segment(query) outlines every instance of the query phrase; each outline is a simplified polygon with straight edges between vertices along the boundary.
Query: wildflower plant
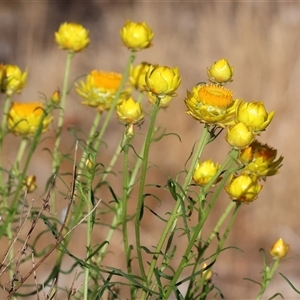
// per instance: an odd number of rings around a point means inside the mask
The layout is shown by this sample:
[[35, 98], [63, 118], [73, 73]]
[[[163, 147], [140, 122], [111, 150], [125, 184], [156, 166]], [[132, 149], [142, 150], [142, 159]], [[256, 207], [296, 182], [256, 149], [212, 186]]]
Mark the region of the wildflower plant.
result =
[[[146, 23], [127, 21], [120, 31], [121, 41], [129, 50], [128, 60], [122, 75], [114, 71], [88, 70], [85, 80], [70, 80], [77, 77], [70, 72], [73, 55], [84, 55], [84, 49], [90, 44], [89, 31], [79, 24], [63, 23], [54, 35], [59, 49], [66, 50], [66, 65], [62, 87], [39, 102], [22, 103], [10, 100], [26, 86], [27, 71], [23, 72], [16, 66], [1, 65], [1, 90], [5, 95], [0, 140], [1, 155], [9, 134], [13, 134], [19, 149], [14, 162], [10, 166], [1, 162], [0, 177], [0, 209], [1, 217], [0, 236], [1, 245], [8, 244], [0, 264], [1, 287], [8, 299], [25, 298], [43, 292], [47, 299], [61, 298], [68, 299], [203, 299], [220, 296], [224, 298], [220, 288], [214, 284], [214, 265], [219, 263], [221, 251], [231, 251], [224, 245], [241, 207], [258, 199], [260, 191], [268, 177], [278, 174], [283, 160], [283, 156], [277, 157], [277, 150], [257, 140], [271, 123], [275, 112], [267, 113], [263, 102], [249, 102], [234, 98], [234, 92], [225, 86], [233, 80], [234, 69], [225, 58], [215, 62], [207, 71], [209, 83], [197, 84], [188, 92], [185, 100], [178, 97], [177, 92], [182, 80], [178, 67], [172, 67], [144, 62], [134, 66], [135, 56], [152, 45], [154, 33]], [[163, 131], [157, 123], [157, 114], [179, 101], [185, 101], [187, 114], [191, 116], [199, 126], [199, 138], [190, 145], [191, 155], [175, 177], [171, 176], [164, 182], [156, 182], [147, 175], [153, 163], [149, 158], [153, 143], [157, 143], [170, 134]], [[84, 134], [85, 140], [76, 134], [72, 153], [61, 153], [62, 131], [69, 92], [73, 87], [76, 91], [83, 110], [94, 110], [94, 118], [89, 132]], [[45, 140], [44, 136], [53, 140], [53, 147], [47, 149], [52, 159], [52, 169], [47, 182], [39, 182], [39, 175], [29, 173], [29, 167], [36, 158], [37, 149]], [[270, 253], [275, 262], [272, 268], [267, 266], [265, 257], [260, 292], [257, 299], [261, 298], [279, 263], [288, 253], [289, 247], [281, 238], [272, 246]], [[142, 226], [146, 211], [151, 213], [159, 224], [160, 232], [154, 245], [149, 245], [142, 233]], [[213, 143], [227, 143], [230, 150], [223, 163], [214, 162], [213, 157], [204, 159], [206, 145]], [[104, 144], [111, 149], [110, 141], [105, 134], [109, 128], [122, 132], [121, 137], [108, 162], [102, 159]], [[118, 233], [122, 236], [122, 257], [117, 256], [120, 266], [110, 263], [107, 259], [108, 254], [114, 252], [113, 243]], [[147, 205], [150, 196], [164, 206], [164, 198], [171, 199], [172, 207], [164, 216]], [[228, 205], [212, 229], [206, 224], [217, 203], [227, 201]], [[46, 279], [36, 276], [37, 270], [51, 255], [55, 255], [55, 262]], [[72, 160], [71, 185], [67, 183], [60, 165], [66, 160]], [[39, 186], [45, 185], [45, 192], [40, 206], [29, 200]], [[72, 252], [71, 245], [75, 239], [77, 247], [85, 250], [85, 257], [79, 257]], [[39, 252], [37, 246], [39, 239], [45, 235], [50, 236], [48, 244]], [[68, 274], [71, 285], [67, 289], [60, 281], [62, 274]], [[94, 239], [96, 231], [106, 232], [106, 237], [100, 242]], [[66, 256], [72, 259], [71, 268], [65, 269], [63, 263]], [[86, 233], [78, 239], [77, 228], [84, 228]], [[59, 213], [59, 203], [65, 203], [63, 214]], [[225, 140], [220, 140], [221, 131], [225, 131]], [[63, 182], [65, 191], [58, 187], [58, 182]], [[142, 144], [136, 142], [137, 136], [142, 136]], [[156, 192], [149, 192], [149, 186], [156, 187]], [[29, 270], [20, 266], [31, 263]], [[102, 192], [108, 188], [110, 196]], [[26, 284], [32, 276], [34, 282]], [[224, 191], [229, 195], [221, 198]], [[59, 114], [53, 116], [55, 109]]]

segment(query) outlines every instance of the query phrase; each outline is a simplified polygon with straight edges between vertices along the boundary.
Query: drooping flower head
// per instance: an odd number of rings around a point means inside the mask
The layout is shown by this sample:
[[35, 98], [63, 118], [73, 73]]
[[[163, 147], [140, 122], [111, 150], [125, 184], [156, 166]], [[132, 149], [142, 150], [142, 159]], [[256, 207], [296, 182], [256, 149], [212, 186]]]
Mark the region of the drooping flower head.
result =
[[285, 241], [281, 238], [279, 238], [272, 246], [270, 250], [270, 253], [273, 258], [277, 260], [283, 259], [287, 254], [289, 252], [290, 246], [284, 242]]
[[130, 99], [123, 100], [123, 102], [117, 106], [116, 111], [118, 118], [122, 123], [127, 124], [136, 124], [140, 122], [144, 117], [144, 116], [142, 112], [142, 107], [140, 103], [135, 101], [134, 101], [132, 97], [128, 98]]
[[242, 150], [241, 151], [238, 159], [241, 163], [245, 165], [243, 172], [254, 175], [261, 178], [265, 179], [266, 176], [272, 176], [278, 173], [281, 166], [282, 166], [283, 156], [280, 156], [276, 161], [277, 150], [265, 144], [260, 143], [259, 141], [255, 140], [250, 146]]
[[198, 162], [193, 174], [193, 179], [197, 185], [203, 186], [207, 184], [216, 174], [218, 171], [220, 167], [220, 166], [218, 163], [214, 164], [214, 162], [210, 159], [203, 162], [202, 163]]
[[241, 101], [238, 106], [236, 112], [236, 121], [238, 122], [242, 122], [256, 134], [260, 134], [261, 132], [265, 130], [272, 120], [274, 116], [274, 111], [267, 113], [267, 112], [263, 103], [261, 102], [249, 102]]
[[123, 43], [127, 48], [133, 50], [133, 51], [137, 51], [150, 47], [154, 34], [151, 28], [144, 22], [138, 23], [130, 21], [127, 21], [120, 31], [120, 35]]
[[66, 23], [68, 22], [61, 24], [57, 32], [55, 32], [55, 40], [57, 44], [58, 44], [60, 49], [72, 51], [70, 52], [79, 52], [86, 48], [89, 44], [90, 42], [89, 35], [89, 31], [82, 26], [82, 25], [75, 23]]
[[134, 67], [131, 67], [130, 71], [130, 75], [129, 80], [131, 85], [136, 89], [141, 92], [143, 92], [147, 91], [146, 87], [145, 76], [150, 66], [150, 64], [145, 62], [143, 62]]
[[2, 93], [6, 93], [6, 95], [10, 96], [16, 93], [20, 93], [23, 88], [25, 87], [28, 74], [27, 70], [23, 72], [22, 72], [18, 66], [14, 65], [1, 65], [1, 91]]
[[243, 122], [239, 122], [239, 123], [232, 125], [227, 128], [226, 139], [226, 140], [233, 148], [238, 149], [243, 149], [249, 146], [253, 141], [255, 137], [253, 133]]
[[181, 78], [179, 72], [178, 67], [172, 68], [166, 66], [152, 65], [148, 68], [145, 79], [148, 91], [149, 91], [155, 96], [161, 99], [167, 96], [175, 96], [178, 88], [181, 82]]
[[247, 204], [254, 201], [257, 197], [262, 188], [262, 185], [259, 185], [257, 178], [255, 176], [251, 176], [247, 174], [237, 175], [239, 176], [232, 175], [229, 181], [228, 185], [225, 189], [229, 196], [235, 201], [241, 202]]
[[86, 76], [86, 82], [80, 82], [80, 84], [76, 84], [76, 90], [79, 95], [84, 98], [83, 104], [89, 106], [98, 108], [99, 112], [110, 109], [113, 100], [120, 85], [122, 79], [122, 75], [117, 73], [111, 72], [106, 72], [94, 70]]
[[[33, 102], [25, 103], [13, 102], [7, 116], [7, 127], [9, 131], [16, 135], [20, 135], [26, 137], [34, 135], [38, 128], [40, 124], [44, 113], [43, 104], [39, 102]], [[44, 119], [42, 124], [43, 128], [42, 127], [42, 132], [46, 132], [50, 123], [52, 122], [54, 116], [47, 115]]]
[[222, 59], [212, 64], [211, 68], [207, 68], [207, 74], [210, 82], [222, 85], [232, 81], [232, 79], [234, 71], [234, 67], [231, 67], [226, 59]]
[[214, 124], [219, 126], [223, 128], [226, 126], [234, 123], [233, 120], [238, 101], [233, 99], [233, 92], [225, 87], [216, 85], [196, 85], [192, 90], [192, 92], [187, 91], [187, 98], [185, 99], [185, 103], [188, 109], [186, 113], [190, 115], [194, 118], [202, 123]]

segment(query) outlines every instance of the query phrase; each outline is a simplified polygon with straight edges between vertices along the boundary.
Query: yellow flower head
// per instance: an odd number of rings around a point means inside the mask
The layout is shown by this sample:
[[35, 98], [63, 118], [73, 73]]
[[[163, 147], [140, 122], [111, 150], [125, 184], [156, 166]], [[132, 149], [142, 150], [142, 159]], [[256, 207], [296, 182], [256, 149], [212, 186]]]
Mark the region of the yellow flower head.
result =
[[89, 74], [87, 75], [85, 83], [81, 81], [79, 85], [76, 83], [76, 90], [79, 95], [85, 99], [82, 104], [98, 108], [99, 112], [110, 109], [112, 101], [113, 101], [122, 79], [122, 75], [117, 73], [111, 72], [106, 72], [94, 70]]
[[193, 174], [193, 179], [197, 185], [203, 186], [207, 184], [216, 174], [218, 171], [220, 167], [220, 165], [218, 164], [214, 164], [212, 160], [210, 159], [201, 163], [198, 162]]
[[192, 92], [187, 91], [187, 98], [185, 99], [185, 103], [188, 109], [186, 113], [190, 115], [194, 118], [202, 123], [214, 124], [219, 126], [223, 128], [226, 126], [234, 123], [233, 119], [238, 102], [238, 100], [233, 101], [233, 92], [225, 87], [216, 85], [198, 85], [193, 88]]
[[89, 35], [89, 31], [82, 26], [82, 25], [75, 23], [65, 23], [61, 24], [57, 32], [55, 32], [55, 40], [57, 44], [58, 44], [60, 49], [72, 51], [70, 52], [79, 52], [86, 48], [89, 44], [90, 42]]
[[281, 156], [275, 161], [277, 154], [277, 150], [271, 147], [266, 144], [262, 144], [256, 140], [250, 144], [250, 146], [244, 149], [240, 153], [239, 157], [239, 161], [245, 165], [243, 172], [254, 175], [258, 177], [262, 177], [263, 179], [267, 176], [272, 176], [278, 173], [279, 169], [282, 165], [283, 157]]
[[[13, 102], [7, 116], [7, 127], [12, 133], [16, 135], [20, 135], [26, 137], [34, 135], [38, 128], [40, 124], [42, 117], [44, 113], [43, 104], [38, 102], [23, 103]], [[42, 132], [46, 132], [48, 129], [48, 125], [53, 121], [53, 116], [46, 116], [43, 121], [43, 127]]]
[[238, 201], [247, 204], [254, 201], [257, 197], [262, 188], [262, 185], [259, 185], [256, 177], [251, 176], [247, 174], [243, 174], [238, 176], [232, 175], [229, 181], [229, 183], [227, 187], [225, 187], [225, 190], [234, 201]]
[[234, 72], [234, 67], [231, 67], [226, 59], [221, 59], [213, 64], [210, 68], [207, 68], [207, 74], [209, 78], [209, 81], [216, 84], [220, 84], [222, 85], [227, 83], [228, 82], [232, 81], [232, 77]]
[[26, 177], [26, 179], [24, 179], [23, 184], [23, 190], [24, 190], [28, 193], [32, 193], [35, 189], [36, 191], [37, 186], [36, 181], [36, 177], [33, 175], [29, 175], [31, 176]]
[[127, 21], [120, 31], [120, 35], [124, 45], [128, 48], [134, 51], [137, 51], [150, 47], [154, 34], [152, 30], [145, 22], [137, 23], [131, 21]]
[[289, 245], [284, 242], [282, 238], [279, 238], [272, 246], [270, 250], [270, 253], [273, 258], [277, 260], [279, 260], [285, 257], [289, 251], [290, 247]]
[[252, 131], [242, 122], [240, 122], [227, 128], [226, 139], [227, 141], [233, 148], [238, 149], [243, 149], [249, 146], [253, 141], [255, 137]]
[[167, 96], [175, 96], [175, 93], [179, 86], [181, 82], [181, 78], [179, 72], [178, 67], [172, 68], [165, 66], [160, 66], [158, 65], [154, 66], [152, 65], [148, 68], [145, 79], [148, 91], [149, 91], [155, 96], [161, 99]]
[[241, 101], [236, 111], [236, 118], [237, 122], [242, 122], [256, 134], [258, 134], [265, 130], [272, 120], [274, 116], [274, 111], [267, 113], [264, 104], [261, 102], [252, 102], [248, 103], [244, 101]]
[[2, 65], [1, 76], [1, 92], [5, 93], [9, 96], [13, 95], [15, 93], [20, 93], [23, 88], [25, 87], [28, 74], [27, 70], [24, 72], [21, 71], [18, 66], [14, 65]]
[[121, 122], [127, 124], [136, 124], [140, 122], [144, 117], [143, 113], [142, 112], [142, 107], [140, 103], [135, 101], [130, 97], [129, 99], [125, 100], [119, 105], [117, 106], [116, 111], [118, 117]]
[[129, 80], [132, 86], [139, 91], [143, 92], [147, 90], [146, 87], [145, 76], [149, 67], [151, 65], [145, 62], [143, 62], [141, 63], [135, 67], [131, 67]]

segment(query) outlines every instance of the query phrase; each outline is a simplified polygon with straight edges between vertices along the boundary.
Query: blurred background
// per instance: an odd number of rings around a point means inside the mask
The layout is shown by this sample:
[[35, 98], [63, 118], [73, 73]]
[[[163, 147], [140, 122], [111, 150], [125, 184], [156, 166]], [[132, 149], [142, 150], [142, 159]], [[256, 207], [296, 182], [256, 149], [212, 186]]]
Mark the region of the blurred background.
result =
[[[168, 109], [160, 114], [158, 122], [162, 127], [168, 127], [168, 132], [177, 132], [182, 138], [181, 144], [174, 136], [163, 139], [158, 146], [154, 145], [151, 161], [159, 167], [149, 173], [148, 182], [164, 185], [167, 179], [181, 171], [194, 143], [199, 139], [203, 126], [186, 114], [183, 100], [186, 94], [196, 83], [207, 80], [206, 69], [215, 61], [225, 57], [235, 68], [234, 81], [227, 86], [234, 91], [234, 96], [249, 101], [263, 101], [268, 111], [276, 111], [274, 119], [260, 140], [277, 149], [279, 154], [285, 157], [279, 175], [268, 178], [257, 201], [242, 208], [226, 245], [239, 247], [243, 252], [231, 249], [224, 252], [215, 266], [213, 281], [222, 291], [226, 299], [254, 299], [259, 289], [255, 284], [242, 279], [246, 277], [259, 281], [262, 262], [261, 248], [268, 250], [280, 236], [291, 246], [291, 251], [279, 270], [299, 288], [300, 268], [300, 221], [299, 217], [300, 169], [299, 153], [300, 107], [300, 73], [300, 2], [225, 1], [180, 1], [125, 1], [71, 1], [46, 1], [32, 2], [26, 1], [0, 2], [0, 62], [7, 64], [16, 64], [23, 70], [28, 67], [29, 73], [28, 83], [22, 94], [14, 96], [15, 101], [30, 101], [39, 99], [41, 92], [49, 97], [56, 88], [62, 87], [66, 53], [58, 49], [54, 41], [54, 33], [62, 22], [79, 22], [90, 31], [91, 45], [82, 53], [76, 54], [72, 67], [73, 79], [94, 69], [123, 72], [129, 52], [122, 44], [119, 35], [119, 30], [128, 19], [137, 22], [144, 21], [151, 26], [155, 34], [152, 48], [137, 53], [136, 63], [144, 61], [172, 67], [178, 66], [182, 77], [182, 82], [178, 94]], [[84, 130], [88, 129], [95, 112], [87, 107], [82, 111], [81, 99], [72, 91], [68, 100], [62, 149], [68, 152], [74, 145], [74, 139], [66, 129], [68, 125], [75, 124]], [[39, 171], [38, 182], [41, 188], [34, 196], [37, 202], [41, 200], [42, 187], [51, 173], [51, 159], [42, 150], [29, 168]], [[299, 299], [281, 276], [277, 275], [266, 293], [266, 299], [276, 292], [282, 293], [286, 299]], [[229, 148], [222, 136], [205, 151], [204, 156], [220, 162], [226, 157]], [[122, 133], [122, 127], [116, 122], [107, 133], [107, 142], [112, 148], [105, 149], [101, 160], [110, 156]], [[143, 220], [143, 237], [151, 245], [155, 244], [156, 219], [148, 213]], [[12, 136], [5, 152], [7, 160], [14, 157], [19, 140]], [[115, 255], [110, 254], [110, 258], [120, 269], [124, 263], [116, 260], [117, 254], [123, 250], [121, 240], [113, 244]], [[223, 194], [215, 218], [219, 216], [230, 200]], [[169, 210], [173, 202], [169, 198], [164, 206], [156, 209]], [[103, 242], [104, 231], [95, 237], [95, 241]], [[50, 259], [43, 267], [45, 271], [52, 264]], [[71, 165], [66, 164], [62, 169], [70, 172]], [[216, 219], [212, 218], [209, 222], [213, 228]], [[154, 202], [149, 205], [154, 208], [159, 205]], [[66, 287], [71, 283], [66, 277]], [[105, 198], [106, 194], [100, 194], [99, 198]]]

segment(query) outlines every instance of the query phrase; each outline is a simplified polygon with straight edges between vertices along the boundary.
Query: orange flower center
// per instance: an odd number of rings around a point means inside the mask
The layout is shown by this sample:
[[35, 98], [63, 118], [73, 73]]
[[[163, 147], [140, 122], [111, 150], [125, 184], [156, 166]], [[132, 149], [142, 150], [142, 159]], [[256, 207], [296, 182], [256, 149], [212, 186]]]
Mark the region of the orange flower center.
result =
[[12, 107], [13, 109], [16, 113], [17, 114], [21, 116], [26, 117], [32, 114], [36, 115], [37, 116], [41, 116], [43, 112], [42, 108], [42, 104], [38, 102], [24, 103], [18, 103], [14, 102]]
[[200, 88], [198, 94], [200, 101], [204, 104], [223, 109], [226, 108], [230, 107], [233, 103], [233, 92], [230, 90], [222, 86], [212, 85], [205, 85]]
[[95, 70], [91, 72], [91, 75], [93, 79], [95, 86], [110, 90], [117, 90], [120, 85], [122, 77], [122, 75], [117, 73], [111, 72], [107, 72], [97, 71]]

